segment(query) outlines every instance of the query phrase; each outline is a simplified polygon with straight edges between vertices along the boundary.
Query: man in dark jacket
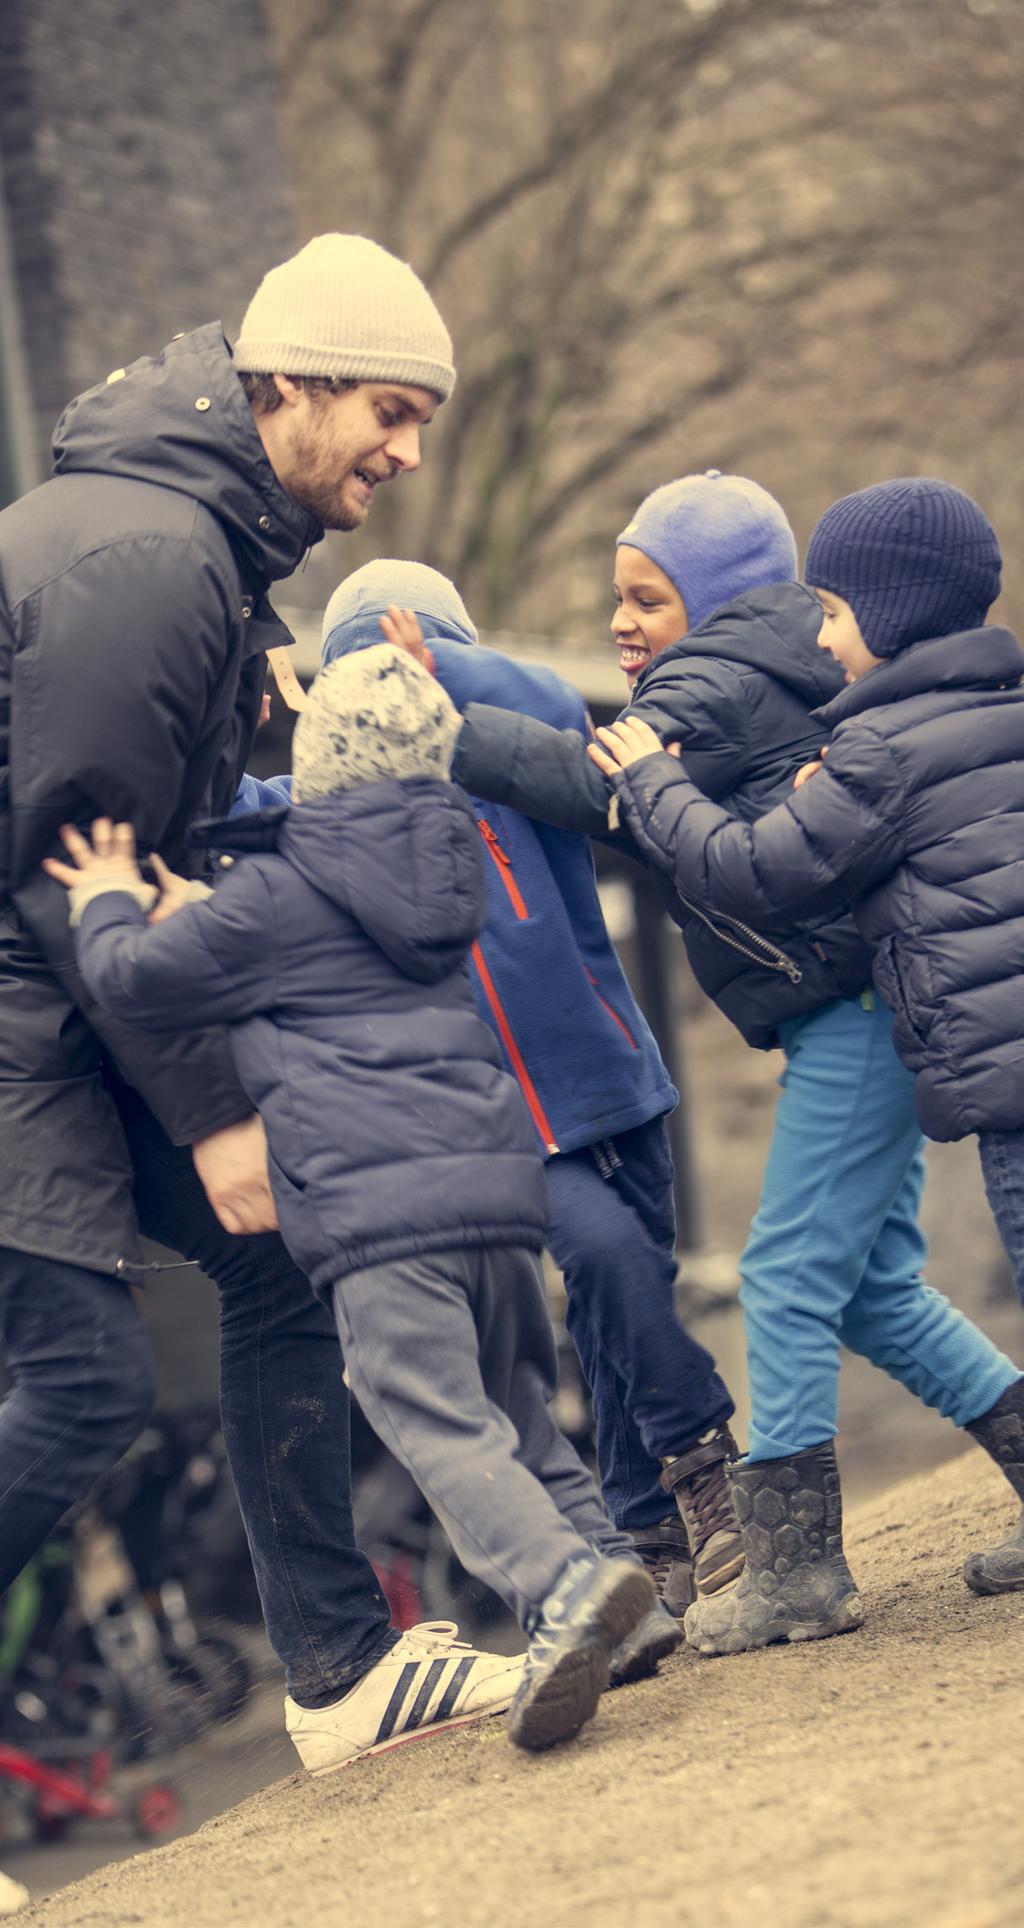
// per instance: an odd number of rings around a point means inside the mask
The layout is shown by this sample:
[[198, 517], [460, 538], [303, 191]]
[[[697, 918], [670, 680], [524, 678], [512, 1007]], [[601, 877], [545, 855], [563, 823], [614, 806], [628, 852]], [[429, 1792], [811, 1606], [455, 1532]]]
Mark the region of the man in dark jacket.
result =
[[[589, 753], [614, 786], [624, 818], [643, 852], [691, 892], [732, 914], [764, 919], [817, 914], [849, 902], [874, 957], [874, 984], [893, 1015], [894, 1044], [914, 1078], [918, 1116], [929, 1136], [947, 1141], [978, 1131], [989, 1197], [1015, 1267], [1019, 1268], [1024, 1124], [1022, 1010], [1020, 816], [1024, 803], [1024, 652], [1009, 631], [982, 626], [1000, 585], [1000, 555], [994, 532], [977, 505], [948, 483], [917, 478], [878, 485], [832, 505], [811, 536], [806, 572], [818, 595], [794, 587], [787, 593], [795, 622], [815, 614], [821, 646], [843, 665], [847, 688], [816, 714], [828, 757], [790, 799], [748, 827], [702, 795], [680, 763], [640, 719], [622, 719]], [[972, 1434], [1002, 1467], [1015, 1492], [1024, 1500], [1024, 1377], [981, 1333], [913, 1278], [901, 1287], [894, 1274], [885, 1293], [866, 1278], [844, 1305], [835, 1295], [777, 1305], [778, 1372], [800, 1377], [815, 1352], [814, 1326], [831, 1329]], [[825, 1600], [851, 1598], [853, 1583], [843, 1557], [831, 1437], [796, 1455], [754, 1454], [734, 1472], [747, 1544], [747, 1572], [726, 1608], [688, 1618], [687, 1634], [706, 1651], [728, 1651], [825, 1630]], [[964, 1578], [976, 1592], [1024, 1589], [1024, 1512], [1009, 1539], [968, 1558]], [[816, 1523], [795, 1518], [788, 1498], [825, 1463], [832, 1467], [827, 1507]], [[822, 1132], [808, 1128], [799, 1151], [808, 1167], [820, 1168], [827, 1151]]]
[[378, 486], [419, 463], [419, 432], [454, 385], [450, 340], [433, 303], [411, 269], [362, 238], [323, 235], [267, 276], [252, 300], [233, 353], [217, 323], [183, 336], [72, 402], [57, 429], [54, 478], [0, 515], [0, 696], [4, 735], [0, 893], [3, 1079], [0, 1083], [0, 1336], [14, 1388], [0, 1410], [0, 1588], [10, 1581], [61, 1514], [129, 1444], [149, 1414], [154, 1384], [146, 1333], [128, 1287], [145, 1276], [138, 1229], [196, 1260], [222, 1290], [222, 1420], [270, 1635], [300, 1704], [328, 1703], [382, 1662], [397, 1640], [371, 1569], [352, 1543], [347, 1414], [331, 1323], [275, 1235], [262, 1130], [218, 1031], [154, 1038], [99, 1012], [75, 968], [63, 892], [39, 869], [61, 822], [88, 824], [99, 812], [134, 821], [142, 848], [181, 868], [189, 820], [230, 806], [259, 715], [268, 647], [289, 640], [265, 599], [270, 583], [289, 574], [325, 529], [358, 527]]

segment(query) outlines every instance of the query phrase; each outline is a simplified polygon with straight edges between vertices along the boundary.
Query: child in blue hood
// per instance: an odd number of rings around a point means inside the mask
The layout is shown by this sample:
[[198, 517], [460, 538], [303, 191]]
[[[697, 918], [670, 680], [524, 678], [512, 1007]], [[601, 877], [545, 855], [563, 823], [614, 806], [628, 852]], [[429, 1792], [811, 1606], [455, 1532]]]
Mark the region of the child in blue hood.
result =
[[[674, 1310], [675, 1234], [672, 1163], [664, 1117], [678, 1099], [605, 930], [588, 841], [469, 796], [485, 860], [488, 918], [470, 954], [477, 1009], [492, 1030], [530, 1110], [545, 1171], [550, 1218], [548, 1243], [567, 1285], [567, 1324], [593, 1397], [597, 1453], [603, 1495], [616, 1525], [627, 1529], [661, 1587], [669, 1611], [680, 1617], [696, 1583], [701, 1592], [717, 1589], [738, 1575], [739, 1537], [721, 1476], [733, 1403], [709, 1353], [683, 1329]], [[587, 716], [580, 695], [549, 670], [522, 666], [479, 644], [476, 630], [453, 583], [419, 563], [380, 559], [343, 580], [322, 620], [325, 663], [378, 642], [391, 605], [412, 610], [428, 645], [437, 679], [460, 710], [473, 700], [499, 703], [561, 729], [584, 730]], [[670, 1460], [690, 1543], [678, 1516], [668, 1520], [663, 1467]]]
[[[656, 1591], [548, 1411], [557, 1369], [537, 1259], [547, 1219], [542, 1172], [523, 1102], [474, 1006], [464, 960], [484, 920], [483, 853], [470, 810], [446, 773], [458, 716], [438, 682], [387, 644], [322, 671], [294, 733], [295, 804], [205, 827], [204, 841], [239, 858], [218, 891], [149, 926], [130, 826], [95, 826], [95, 853], [75, 830], [64, 836], [80, 870], [50, 862], [50, 873], [72, 888], [77, 959], [98, 1002], [127, 1021], [157, 1030], [227, 1023], [239, 1078], [267, 1127], [271, 1186], [285, 1243], [315, 1289], [333, 1305], [352, 1388], [371, 1423], [438, 1512], [459, 1557], [511, 1606], [530, 1638], [509, 1719], [512, 1739], [533, 1750], [572, 1736], [594, 1712], [616, 1648], [657, 1609]], [[380, 1708], [379, 1745], [444, 1718], [471, 1720], [495, 1709], [488, 1674], [509, 1664], [471, 1651], [401, 1667]], [[328, 1708], [288, 1707], [289, 1730], [308, 1767], [336, 1761], [345, 1699]]]
[[[1000, 585], [1000, 555], [993, 528], [971, 498], [942, 481], [914, 478], [875, 485], [831, 506], [812, 533], [805, 571], [815, 593], [793, 586], [783, 618], [797, 628], [813, 622], [821, 650], [836, 661], [846, 685], [813, 718], [830, 748], [786, 802], [746, 825], [692, 783], [685, 740], [664, 755], [659, 733], [627, 713], [589, 752], [615, 789], [623, 819], [647, 858], [663, 868], [689, 897], [762, 924], [852, 904], [922, 1126], [940, 1141], [978, 1131], [989, 1197], [1015, 1267], [1024, 1260], [1024, 1090], [1021, 821], [1024, 810], [1024, 651], [1008, 631], [984, 624]], [[995, 1459], [1024, 1500], [1024, 1379], [1012, 1361], [920, 1281], [914, 1247], [890, 1217], [864, 1276], [851, 1282], [825, 1265], [837, 1221], [864, 1181], [855, 1161], [872, 1159], [872, 1139], [848, 1117], [825, 1076], [808, 1089], [779, 1153], [817, 1200], [817, 1212], [792, 1218], [790, 1274], [758, 1339], [761, 1376], [780, 1404], [795, 1393], [806, 1436], [801, 1451], [751, 1454], [734, 1472], [748, 1555], [745, 1576], [729, 1600], [694, 1610], [686, 1635], [705, 1651], [730, 1651], [825, 1631], [857, 1595], [842, 1550], [836, 1483], [833, 1514], [821, 1520], [800, 1505], [811, 1467], [833, 1464], [834, 1405], [810, 1394], [836, 1383], [840, 1337], [968, 1431]], [[1024, 1590], [1024, 1513], [1006, 1542], [969, 1556], [966, 1584], [981, 1594]], [[874, 1116], [878, 1095], [865, 1078], [859, 1115]]]
[[[783, 1048], [787, 1063], [757, 1212], [740, 1263], [751, 1402], [749, 1453], [733, 1482], [756, 1575], [744, 1592], [696, 1602], [687, 1615], [687, 1638], [707, 1653], [847, 1631], [861, 1623], [863, 1607], [841, 1555], [841, 1502], [835, 1452], [840, 1342], [876, 1361], [958, 1424], [966, 1424], [996, 1401], [1015, 1369], [968, 1321], [920, 1281], [927, 1250], [917, 1221], [925, 1167], [910, 1073], [894, 1052], [891, 1011], [870, 992], [871, 951], [840, 900], [794, 907], [766, 892], [756, 906], [693, 883], [681, 866], [663, 879], [667, 906], [680, 924], [697, 980], [752, 1045]], [[668, 483], [645, 499], [617, 541], [613, 632], [633, 696], [622, 722], [639, 721], [679, 749], [711, 819], [727, 810], [751, 824], [790, 793], [795, 772], [820, 745], [819, 707], [839, 696], [843, 670], [818, 645], [821, 608], [797, 583], [794, 536], [778, 503], [749, 479], [713, 472]], [[580, 737], [481, 706], [468, 708], [452, 768], [459, 781], [562, 824], [607, 835], [622, 802]], [[773, 1566], [758, 1597], [765, 1535], [745, 1496], [755, 1480], [778, 1486], [760, 1504], [780, 1534], [771, 1556], [800, 1570], [778, 1586]], [[619, 832], [634, 855], [664, 874], [651, 843], [637, 837], [632, 814]]]

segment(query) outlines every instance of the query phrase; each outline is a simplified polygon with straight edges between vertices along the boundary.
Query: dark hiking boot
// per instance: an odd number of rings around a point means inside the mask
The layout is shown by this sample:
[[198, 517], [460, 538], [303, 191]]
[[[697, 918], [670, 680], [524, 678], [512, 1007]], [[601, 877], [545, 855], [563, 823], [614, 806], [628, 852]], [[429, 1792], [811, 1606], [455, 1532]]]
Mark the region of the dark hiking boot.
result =
[[[989, 1412], [965, 1428], [990, 1455], [1003, 1472], [1017, 1496], [1024, 1502], [1024, 1377], [1009, 1386]], [[1024, 1590], [1024, 1510], [1023, 1506], [1020, 1518], [1007, 1538], [994, 1546], [970, 1555], [964, 1565], [963, 1572], [966, 1585], [975, 1593], [989, 1595]]]
[[638, 1554], [653, 1582], [659, 1598], [667, 1613], [681, 1622], [686, 1609], [694, 1600], [696, 1593], [693, 1565], [686, 1529], [677, 1515], [660, 1522], [654, 1527], [632, 1531], [631, 1536]]
[[738, 1462], [730, 1472], [747, 1562], [738, 1586], [728, 1592], [697, 1600], [687, 1612], [684, 1625], [688, 1644], [705, 1655], [734, 1654], [780, 1642], [823, 1638], [857, 1629], [863, 1621], [863, 1607], [843, 1552], [841, 1495], [833, 1441], [828, 1441], [794, 1456], [757, 1463]]
[[652, 1582], [641, 1566], [631, 1560], [581, 1556], [569, 1562], [552, 1592], [543, 1602], [531, 1631], [522, 1679], [509, 1711], [508, 1728], [510, 1739], [525, 1750], [538, 1751], [573, 1737], [593, 1715], [608, 1681], [610, 1660], [616, 1649], [658, 1603]]
[[660, 1662], [682, 1645], [684, 1637], [681, 1624], [660, 1602], [653, 1610], [647, 1613], [634, 1629], [616, 1648], [611, 1658], [608, 1684], [611, 1689], [655, 1676]]
[[730, 1489], [727, 1466], [737, 1455], [736, 1443], [727, 1425], [706, 1432], [686, 1453], [664, 1460], [660, 1483], [664, 1491], [674, 1498], [687, 1533], [694, 1566], [694, 1581], [697, 1594], [713, 1594], [736, 1579], [742, 1571], [744, 1559], [742, 1539]]

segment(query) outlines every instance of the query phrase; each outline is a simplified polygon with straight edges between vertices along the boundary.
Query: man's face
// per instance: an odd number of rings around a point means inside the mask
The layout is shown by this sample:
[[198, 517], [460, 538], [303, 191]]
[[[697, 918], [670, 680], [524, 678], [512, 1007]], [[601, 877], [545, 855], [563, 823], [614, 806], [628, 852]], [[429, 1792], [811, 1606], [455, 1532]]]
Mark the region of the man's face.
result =
[[414, 471], [420, 464], [420, 431], [433, 417], [439, 404], [436, 395], [421, 387], [390, 382], [368, 383], [337, 393], [311, 393], [292, 383], [284, 391], [284, 404], [269, 418], [278, 431], [273, 448], [268, 448], [278, 479], [289, 494], [326, 529], [351, 531], [363, 524], [377, 488], [404, 471]]
[[847, 602], [831, 591], [813, 589], [822, 607], [822, 621], [817, 640], [819, 648], [827, 650], [844, 666], [846, 683], [850, 684], [876, 666], [881, 659], [874, 655], [864, 642], [854, 611]]
[[689, 626], [686, 608], [680, 593], [664, 572], [641, 551], [626, 544], [617, 546], [613, 586], [616, 607], [610, 627], [619, 652], [620, 664], [631, 691], [639, 677], [658, 653], [687, 634]]

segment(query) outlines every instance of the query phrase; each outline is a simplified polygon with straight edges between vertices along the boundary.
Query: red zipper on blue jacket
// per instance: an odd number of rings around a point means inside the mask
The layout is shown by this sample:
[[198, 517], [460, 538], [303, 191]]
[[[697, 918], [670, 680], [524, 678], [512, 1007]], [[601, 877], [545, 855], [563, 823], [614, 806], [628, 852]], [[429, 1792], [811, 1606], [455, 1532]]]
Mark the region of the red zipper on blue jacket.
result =
[[511, 859], [500, 843], [496, 833], [485, 819], [477, 819], [478, 827], [486, 848], [499, 873], [518, 919], [523, 920], [528, 918], [528, 910], [513, 873]]
[[535, 1126], [547, 1154], [552, 1155], [559, 1151], [551, 1125], [526, 1066], [499, 995], [484, 958], [480, 944], [478, 940], [471, 946], [471, 955], [507, 1055]]

